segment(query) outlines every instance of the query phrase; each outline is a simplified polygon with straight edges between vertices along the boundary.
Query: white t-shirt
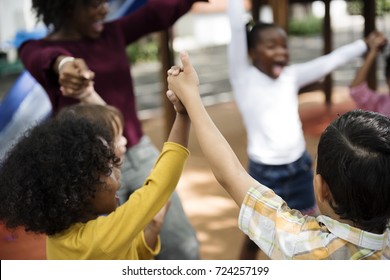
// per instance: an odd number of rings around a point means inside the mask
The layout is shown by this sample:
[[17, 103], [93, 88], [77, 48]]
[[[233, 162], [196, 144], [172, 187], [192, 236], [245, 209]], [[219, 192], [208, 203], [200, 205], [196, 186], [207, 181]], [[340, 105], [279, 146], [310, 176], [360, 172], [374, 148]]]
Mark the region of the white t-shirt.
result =
[[298, 110], [298, 95], [299, 89], [320, 79], [340, 66], [363, 54], [368, 48], [363, 40], [358, 40], [350, 44], [341, 47], [328, 54], [306, 62], [285, 67], [278, 79], [272, 79], [253, 66], [248, 59], [247, 50], [245, 22], [244, 23], [245, 12], [242, 1], [234, 0], [229, 0], [228, 11], [231, 29], [231, 41], [228, 48], [229, 72], [230, 80], [234, 93], [236, 102], [241, 113], [247, 131], [248, 143], [247, 151], [250, 159], [264, 164], [275, 165], [287, 164], [296, 161], [304, 152], [306, 147]]

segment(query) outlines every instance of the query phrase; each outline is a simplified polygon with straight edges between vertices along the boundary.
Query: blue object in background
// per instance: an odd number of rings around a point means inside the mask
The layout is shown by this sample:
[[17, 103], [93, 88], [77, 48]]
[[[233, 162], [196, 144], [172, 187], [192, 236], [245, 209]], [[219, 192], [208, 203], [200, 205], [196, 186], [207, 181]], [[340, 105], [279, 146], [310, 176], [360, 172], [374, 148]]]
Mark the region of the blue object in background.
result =
[[134, 11], [144, 5], [147, 1], [148, 0], [112, 0], [108, 2], [110, 6], [110, 11], [106, 18], [106, 20], [113, 20], [128, 14]]
[[26, 97], [36, 84], [36, 80], [25, 70], [18, 78], [10, 90], [9, 90], [0, 104], [0, 131], [2, 131], [12, 119], [13, 116], [18, 109], [20, 105]]
[[18, 48], [19, 48], [20, 45], [27, 40], [32, 39], [40, 39], [47, 35], [47, 29], [42, 27], [41, 28], [37, 28], [31, 31], [26, 31], [22, 30], [17, 32], [14, 39], [11, 43], [12, 43], [13, 47]]
[[18, 78], [12, 87], [8, 92], [0, 104], [0, 161], [3, 159], [7, 151], [15, 144], [19, 137], [25, 133], [30, 128], [41, 122], [49, 117], [52, 111], [51, 103], [45, 91], [39, 83], [33, 78], [29, 72], [24, 71]]

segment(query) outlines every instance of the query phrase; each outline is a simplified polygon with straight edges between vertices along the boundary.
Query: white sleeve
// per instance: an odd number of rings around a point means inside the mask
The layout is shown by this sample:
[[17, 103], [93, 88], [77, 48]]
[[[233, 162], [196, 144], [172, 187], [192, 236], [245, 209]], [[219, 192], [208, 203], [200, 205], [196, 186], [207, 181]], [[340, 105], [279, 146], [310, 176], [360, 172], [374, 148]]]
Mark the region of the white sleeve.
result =
[[228, 55], [229, 73], [230, 81], [234, 82], [244, 75], [243, 74], [249, 66], [248, 58], [245, 19], [245, 13], [244, 4], [243, 0], [229, 0], [227, 8], [231, 31], [231, 38], [230, 42], [228, 46]]
[[299, 88], [319, 80], [323, 77], [339, 67], [349, 62], [353, 59], [357, 57], [362, 56], [367, 50], [367, 46], [365, 42], [361, 39], [351, 43], [343, 46], [336, 49], [330, 53], [307, 62], [303, 63], [296, 64], [291, 66], [291, 70], [295, 72], [296, 77]]

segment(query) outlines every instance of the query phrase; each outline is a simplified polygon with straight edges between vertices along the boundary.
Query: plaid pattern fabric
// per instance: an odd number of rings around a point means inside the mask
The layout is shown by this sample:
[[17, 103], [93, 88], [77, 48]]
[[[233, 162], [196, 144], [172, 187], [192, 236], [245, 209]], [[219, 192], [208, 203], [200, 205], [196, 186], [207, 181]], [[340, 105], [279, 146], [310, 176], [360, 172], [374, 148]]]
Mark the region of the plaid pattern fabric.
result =
[[310, 217], [312, 216], [303, 216], [299, 211], [290, 209], [285, 202], [270, 189], [262, 185], [258, 185], [250, 189], [247, 194], [241, 207], [239, 219], [239, 227], [246, 234], [272, 259], [344, 259], [379, 259], [390, 260], [390, 231], [389, 227], [383, 234], [373, 234], [339, 222], [326, 216]]

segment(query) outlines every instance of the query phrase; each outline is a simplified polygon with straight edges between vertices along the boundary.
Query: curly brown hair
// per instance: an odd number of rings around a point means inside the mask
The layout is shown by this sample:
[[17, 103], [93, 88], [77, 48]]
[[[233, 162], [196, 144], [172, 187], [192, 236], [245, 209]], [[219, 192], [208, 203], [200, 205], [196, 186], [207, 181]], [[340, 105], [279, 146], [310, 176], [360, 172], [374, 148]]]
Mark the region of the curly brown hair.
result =
[[104, 188], [104, 183], [100, 181], [100, 176], [111, 174], [113, 166], [119, 166], [119, 160], [114, 154], [111, 132], [106, 128], [74, 114], [69, 114], [61, 118], [52, 119], [45, 123], [32, 128], [14, 147], [8, 154], [0, 167], [0, 219], [10, 229], [22, 226], [28, 231], [50, 235], [58, 233], [68, 228], [73, 224], [82, 220], [90, 206], [90, 202], [99, 188]]

